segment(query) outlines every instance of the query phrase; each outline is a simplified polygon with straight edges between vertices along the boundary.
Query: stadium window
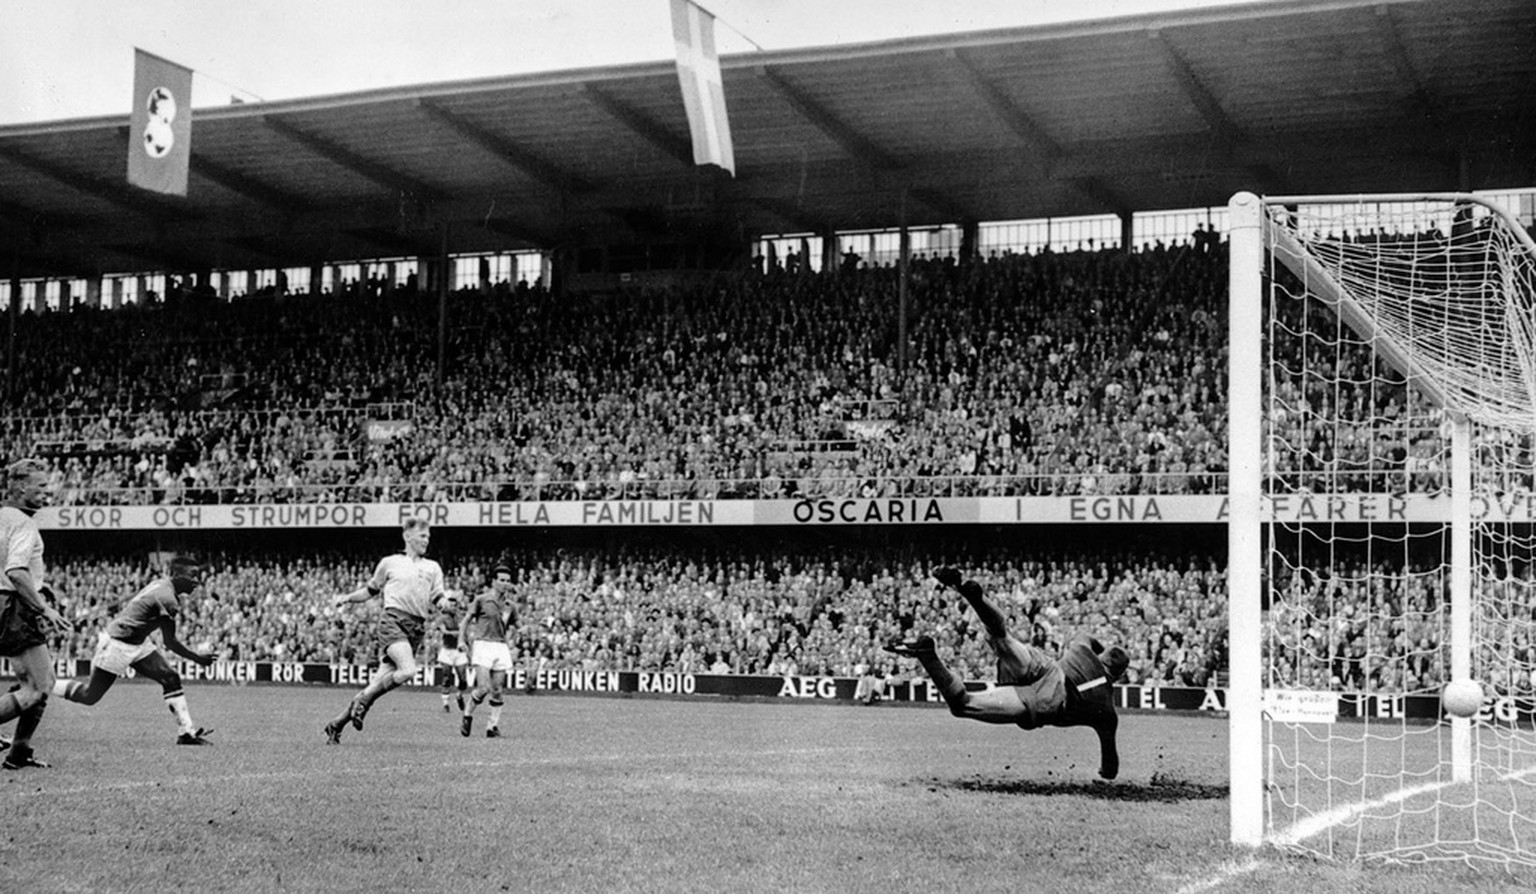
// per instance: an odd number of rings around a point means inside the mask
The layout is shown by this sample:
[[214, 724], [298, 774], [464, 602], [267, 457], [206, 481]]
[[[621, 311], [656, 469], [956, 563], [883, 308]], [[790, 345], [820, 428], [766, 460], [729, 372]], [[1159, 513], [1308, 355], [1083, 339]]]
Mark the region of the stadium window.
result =
[[546, 274], [549, 269], [546, 256], [540, 252], [522, 252], [514, 255], [515, 265], [514, 274], [511, 278], [513, 286], [525, 282], [531, 285], [545, 284]]
[[309, 293], [312, 274], [310, 267], [299, 267], [285, 268], [284, 272], [286, 277], [286, 290], [291, 293]]
[[978, 251], [983, 258], [995, 255], [1038, 253], [1050, 246], [1051, 227], [1049, 219], [1035, 219], [994, 222], [980, 225], [978, 229]]
[[1224, 232], [1226, 228], [1227, 210], [1223, 208], [1193, 208], [1140, 213], [1134, 215], [1132, 223], [1132, 236], [1133, 246], [1138, 249], [1150, 247], [1160, 241], [1166, 246], [1192, 245], [1194, 232], [1199, 228], [1218, 233]]

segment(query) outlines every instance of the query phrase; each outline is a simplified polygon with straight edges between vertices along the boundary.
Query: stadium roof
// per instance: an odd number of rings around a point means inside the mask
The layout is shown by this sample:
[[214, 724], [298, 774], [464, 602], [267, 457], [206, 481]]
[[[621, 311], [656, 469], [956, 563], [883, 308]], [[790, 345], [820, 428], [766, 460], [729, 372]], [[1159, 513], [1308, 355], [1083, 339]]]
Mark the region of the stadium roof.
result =
[[195, 110], [189, 195], [167, 199], [125, 185], [128, 115], [0, 128], [0, 237], [16, 256], [0, 262], [3, 275], [87, 276], [150, 269], [185, 271], [303, 266], [333, 260], [474, 252], [949, 223], [1220, 205], [1236, 190], [1294, 194], [1514, 188], [1536, 184], [1536, 4], [1528, 0], [1297, 0], [865, 44], [726, 56], [722, 67], [737, 165], [736, 177], [694, 166], [675, 68], [671, 61], [496, 78]]

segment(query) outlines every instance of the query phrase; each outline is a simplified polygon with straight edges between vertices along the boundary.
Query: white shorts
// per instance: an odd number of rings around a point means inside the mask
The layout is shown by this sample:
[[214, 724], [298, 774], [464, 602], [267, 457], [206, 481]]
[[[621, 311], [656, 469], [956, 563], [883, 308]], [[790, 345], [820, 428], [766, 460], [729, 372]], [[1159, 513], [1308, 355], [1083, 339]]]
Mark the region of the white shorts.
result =
[[151, 639], [139, 644], [132, 644], [103, 635], [99, 638], [98, 647], [92, 660], [95, 667], [118, 676], [124, 676], [129, 670], [132, 664], [158, 651], [158, 645]]
[[454, 667], [463, 667], [469, 664], [469, 659], [460, 649], [454, 648], [440, 648], [437, 655], [437, 663], [443, 665]]
[[472, 645], [472, 662], [477, 667], [483, 667], [492, 671], [510, 671], [512, 665], [511, 660], [510, 648], [506, 642], [502, 641], [476, 640]]

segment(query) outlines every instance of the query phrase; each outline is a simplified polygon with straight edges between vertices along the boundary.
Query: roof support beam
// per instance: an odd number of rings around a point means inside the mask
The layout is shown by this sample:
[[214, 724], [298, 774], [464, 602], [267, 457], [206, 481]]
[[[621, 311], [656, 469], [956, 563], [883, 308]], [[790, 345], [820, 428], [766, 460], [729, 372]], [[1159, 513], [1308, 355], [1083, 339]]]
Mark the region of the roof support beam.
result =
[[58, 182], [85, 194], [99, 198], [126, 210], [160, 220], [186, 216], [186, 212], [164, 200], [154, 198], [152, 194], [133, 189], [126, 184], [126, 179], [120, 184], [99, 178], [68, 171], [51, 162], [41, 160], [8, 146], [0, 145], [0, 157]]
[[594, 188], [592, 184], [541, 159], [509, 140], [482, 127], [428, 100], [418, 98], [415, 105], [428, 116], [530, 177], [562, 192], [588, 192]]
[[613, 118], [667, 154], [690, 168], [694, 166], [693, 152], [691, 140], [678, 136], [648, 116], [590, 83], [583, 83], [580, 87], [580, 93]]
[[156, 243], [155, 247], [139, 244], [112, 244], [107, 246], [108, 250], [124, 256], [139, 258], [156, 265], [161, 273], [185, 273], [196, 272], [220, 266], [210, 262], [203, 254], [191, 255], [165, 248], [163, 243]]
[[445, 197], [441, 191], [415, 178], [391, 169], [359, 154], [306, 131], [274, 115], [265, 115], [262, 120], [265, 124], [277, 133], [328, 160], [382, 186], [425, 199], [437, 199]]
[[546, 248], [551, 246], [556, 242], [546, 234], [523, 225], [514, 220], [505, 218], [486, 218], [478, 222], [485, 230], [522, 242], [537, 248]]
[[1048, 159], [1052, 160], [1062, 157], [1064, 153], [1060, 145], [1039, 125], [1027, 114], [995, 83], [979, 71], [961, 47], [945, 50], [945, 56], [955, 62], [957, 70], [998, 119], [1003, 124], [1028, 146]]
[[1118, 216], [1124, 217], [1132, 214], [1134, 210], [1130, 203], [1098, 177], [1087, 176], [1074, 178], [1070, 181], [1077, 190]]
[[364, 241], [397, 256], [416, 258], [435, 254], [435, 249], [429, 248], [424, 241], [418, 241], [384, 228], [371, 227], [347, 229], [343, 231], [345, 235]]
[[199, 176], [227, 189], [280, 212], [289, 213], [301, 212], [308, 204], [296, 196], [267, 185], [251, 177], [210, 161], [194, 153], [191, 157], [191, 170]]
[[783, 220], [797, 231], [812, 232], [818, 233], [831, 228], [822, 220], [808, 213], [797, 204], [790, 201], [768, 197], [746, 197], [745, 200]]
[[955, 223], [973, 222], [977, 220], [977, 215], [961, 203], [935, 189], [926, 187], [916, 187], [909, 190], [908, 195]]
[[901, 167], [901, 162], [866, 138], [798, 88], [788, 82], [776, 71], [766, 66], [757, 66], [756, 71], [759, 78], [781, 96], [803, 117], [836, 143], [853, 158], [875, 170], [894, 170]]
[[1411, 86], [1410, 100], [1427, 122], [1437, 127], [1446, 127], [1444, 111], [1430, 94], [1407, 52], [1400, 31], [1389, 7], [1384, 5], [1375, 7], [1375, 22], [1381, 37], [1386, 56], [1396, 71], [1399, 83]]
[[[260, 182], [254, 178], [219, 165], [194, 152], [189, 158], [190, 170], [224, 188], [279, 211], [290, 213], [302, 210], [307, 205], [297, 197], [283, 192]], [[130, 127], [117, 127], [117, 133], [126, 152], [131, 135]]]
[[1216, 98], [1199, 78], [1185, 59], [1161, 32], [1155, 29], [1148, 32], [1148, 36], [1161, 52], [1166, 67], [1211, 130], [1225, 146], [1235, 145], [1245, 138], [1241, 131], [1231, 119]]

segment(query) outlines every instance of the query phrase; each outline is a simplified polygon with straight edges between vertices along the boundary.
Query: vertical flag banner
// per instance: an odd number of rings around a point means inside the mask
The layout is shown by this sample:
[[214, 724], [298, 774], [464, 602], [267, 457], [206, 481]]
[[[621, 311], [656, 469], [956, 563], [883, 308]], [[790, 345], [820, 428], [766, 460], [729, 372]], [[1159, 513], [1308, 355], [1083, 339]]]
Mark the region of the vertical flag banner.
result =
[[692, 142], [695, 163], [717, 165], [734, 175], [734, 154], [725, 102], [721, 73], [714, 37], [715, 18], [689, 0], [671, 0], [672, 23], [677, 51], [677, 66]]
[[127, 173], [129, 184], [154, 192], [186, 196], [190, 156], [192, 70], [140, 50], [136, 49]]

